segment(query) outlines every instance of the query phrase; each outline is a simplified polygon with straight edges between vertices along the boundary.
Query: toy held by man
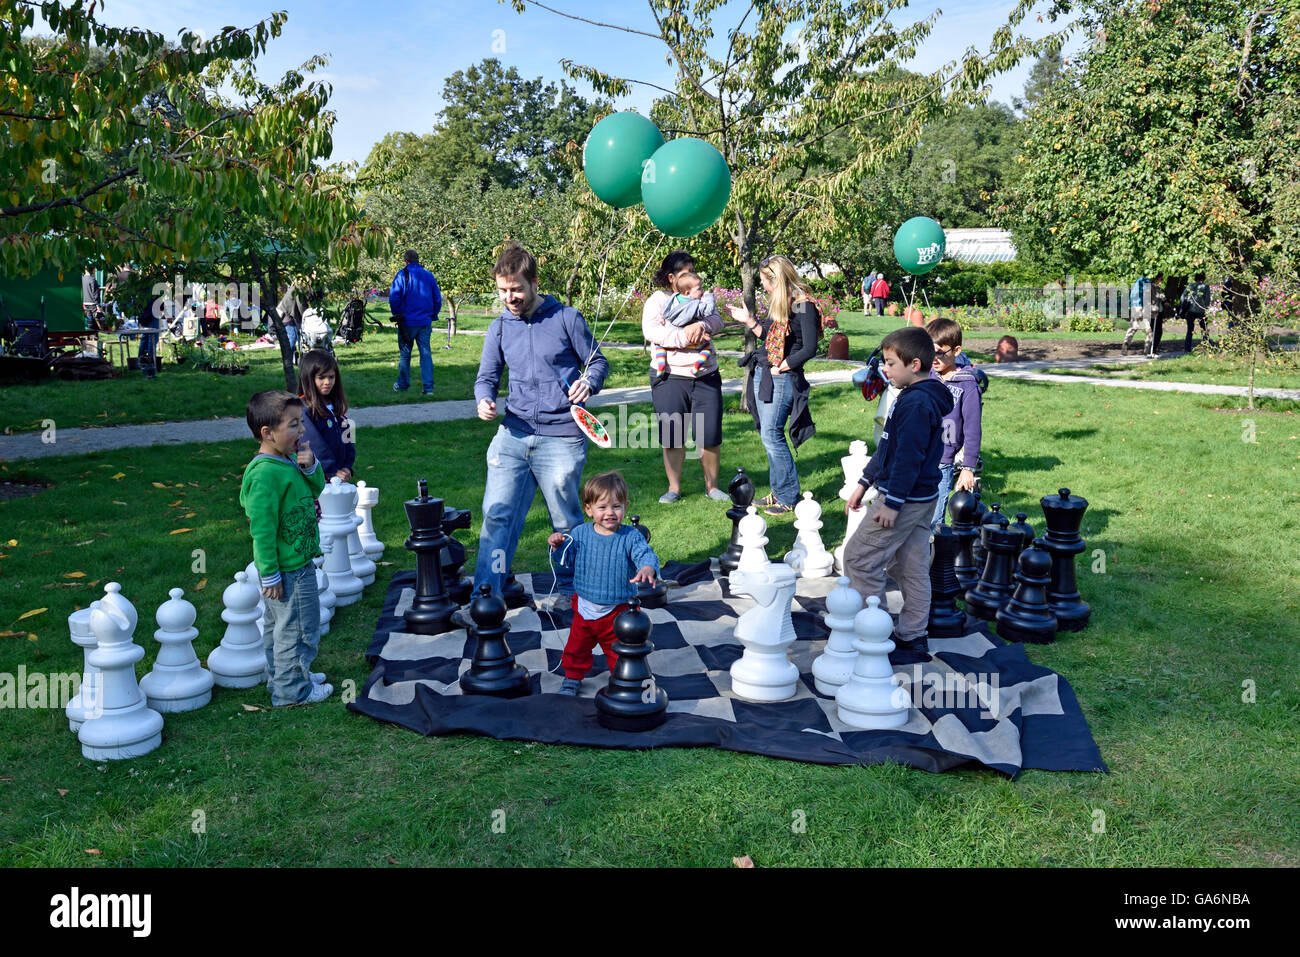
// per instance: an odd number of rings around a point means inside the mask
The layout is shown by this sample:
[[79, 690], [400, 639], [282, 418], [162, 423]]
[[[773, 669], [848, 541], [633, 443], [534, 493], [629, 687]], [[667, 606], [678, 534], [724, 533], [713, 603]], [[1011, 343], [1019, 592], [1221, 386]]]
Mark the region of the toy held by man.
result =
[[650, 618], [641, 608], [635, 596], [629, 601], [626, 609], [615, 617], [613, 624], [614, 641], [612, 646], [617, 659], [606, 687], [596, 693], [595, 702], [598, 722], [607, 729], [634, 732], [649, 730], [665, 722], [669, 700], [667, 693], [657, 686], [648, 659], [654, 647], [650, 640], [652, 625]]
[[444, 499], [429, 497], [427, 480], [419, 479], [417, 497], [404, 503], [411, 533], [405, 543], [406, 549], [416, 552], [416, 592], [411, 606], [405, 613], [406, 627], [411, 633], [425, 635], [441, 634], [451, 629], [451, 617], [457, 608], [449, 598], [442, 575], [441, 554], [448, 540], [442, 529]]

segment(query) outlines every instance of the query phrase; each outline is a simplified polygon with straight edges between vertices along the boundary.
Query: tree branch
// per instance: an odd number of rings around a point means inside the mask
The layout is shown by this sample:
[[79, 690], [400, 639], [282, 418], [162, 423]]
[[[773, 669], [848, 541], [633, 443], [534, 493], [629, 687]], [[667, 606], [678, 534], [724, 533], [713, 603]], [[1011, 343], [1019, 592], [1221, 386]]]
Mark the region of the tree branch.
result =
[[23, 215], [66, 206], [80, 206], [84, 200], [98, 192], [138, 172], [138, 166], [133, 166], [90, 187], [75, 197], [65, 197], [47, 202], [30, 204], [23, 206], [0, 208], [0, 217]]
[[548, 6], [535, 0], [526, 0], [534, 5], [554, 14], [570, 19], [601, 27], [619, 30], [630, 33], [645, 36], [654, 39], [661, 40], [663, 36], [631, 28], [597, 21], [564, 12]]

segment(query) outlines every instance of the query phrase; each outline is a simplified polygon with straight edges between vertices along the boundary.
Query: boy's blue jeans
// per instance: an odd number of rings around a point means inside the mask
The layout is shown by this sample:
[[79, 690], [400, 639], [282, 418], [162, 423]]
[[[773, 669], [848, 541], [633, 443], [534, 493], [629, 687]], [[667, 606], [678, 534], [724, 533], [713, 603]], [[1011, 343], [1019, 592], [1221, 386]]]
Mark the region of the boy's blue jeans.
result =
[[[772, 401], [766, 402], [756, 398], [760, 424], [760, 435], [769, 463], [769, 482], [773, 494], [781, 504], [792, 507], [800, 500], [800, 483], [793, 457], [785, 435], [785, 428], [792, 410], [793, 396], [793, 387], [790, 374], [773, 375], [766, 366], [761, 366], [760, 375], [771, 376], [773, 382]], [[758, 382], [754, 394], [758, 395]]]
[[945, 512], [948, 498], [953, 486], [955, 464], [939, 465], [940, 478], [937, 498], [933, 517], [931, 521], [932, 525], [945, 523]]
[[[501, 424], [487, 452], [488, 468], [482, 510], [482, 523], [474, 577], [475, 588], [487, 583], [500, 596], [505, 575], [509, 572], [528, 511], [539, 487], [545, 500], [554, 531], [567, 532], [583, 521], [579, 485], [587, 453], [586, 436], [548, 436], [523, 432]], [[573, 568], [556, 567], [556, 591], [564, 595], [573, 594]]]
[[266, 610], [263, 635], [272, 705], [278, 707], [297, 703], [306, 699], [311, 690], [310, 666], [316, 658], [320, 637], [320, 609], [314, 565], [310, 562], [302, 568], [291, 572], [282, 571], [283, 599], [264, 598]]
[[397, 389], [404, 391], [410, 387], [410, 364], [413, 344], [418, 348], [423, 392], [431, 393], [433, 389], [433, 363], [430, 348], [431, 326], [427, 325], [410, 329], [403, 323], [398, 325], [399, 339], [399, 359], [396, 385]]

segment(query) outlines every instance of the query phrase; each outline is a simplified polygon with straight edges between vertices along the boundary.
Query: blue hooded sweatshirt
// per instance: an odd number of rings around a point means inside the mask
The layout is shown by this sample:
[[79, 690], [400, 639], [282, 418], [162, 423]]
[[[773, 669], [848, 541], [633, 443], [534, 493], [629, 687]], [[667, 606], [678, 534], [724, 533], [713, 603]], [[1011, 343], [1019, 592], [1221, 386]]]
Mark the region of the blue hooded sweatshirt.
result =
[[[519, 318], [506, 310], [491, 323], [484, 341], [479, 370], [475, 385], [475, 400], [497, 399], [502, 369], [509, 369], [504, 425], [528, 433], [543, 435], [578, 436], [583, 434], [572, 418], [565, 382], [576, 384], [580, 377], [587, 382], [593, 396], [599, 392], [610, 370], [582, 313], [547, 295], [531, 315]], [[581, 370], [591, 357], [585, 375]]]
[[389, 297], [390, 311], [395, 318], [402, 318], [406, 328], [419, 328], [431, 325], [436, 319], [441, 307], [441, 293], [434, 276], [417, 262], [409, 264], [397, 273], [392, 284]]
[[953, 398], [947, 386], [939, 380], [926, 378], [915, 382], [903, 389], [891, 408], [878, 446], [858, 482], [868, 488], [873, 484], [879, 488], [888, 507], [898, 510], [907, 502], [928, 502], [938, 498], [939, 466], [943, 451], [942, 420], [954, 407]]

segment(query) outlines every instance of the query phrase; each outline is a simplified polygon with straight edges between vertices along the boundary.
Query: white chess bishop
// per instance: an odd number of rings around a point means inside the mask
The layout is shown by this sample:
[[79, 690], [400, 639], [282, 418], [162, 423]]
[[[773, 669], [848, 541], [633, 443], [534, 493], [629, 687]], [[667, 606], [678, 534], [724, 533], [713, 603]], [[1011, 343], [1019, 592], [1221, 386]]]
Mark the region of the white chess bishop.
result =
[[739, 696], [754, 701], [782, 701], [795, 695], [800, 674], [787, 653], [796, 637], [790, 614], [797, 581], [794, 569], [783, 563], [769, 563], [763, 547], [766, 543], [766, 524], [751, 504], [744, 519], [740, 520], [738, 541], [742, 548], [739, 566], [727, 576], [732, 594], [751, 597], [758, 604], [740, 616], [735, 627], [735, 636], [744, 648], [743, 655], [730, 668], [732, 690]]
[[795, 506], [797, 537], [792, 549], [784, 558], [785, 563], [793, 567], [801, 577], [810, 578], [826, 577], [833, 573], [834, 558], [825, 548], [819, 532], [823, 525], [821, 519], [821, 506], [813, 499], [813, 492], [803, 492], [803, 497]]
[[150, 709], [136, 679], [135, 666], [144, 656], [144, 649], [131, 640], [138, 620], [134, 606], [120, 594], [120, 584], [112, 581], [105, 586], [105, 596], [97, 602], [89, 617], [90, 626], [97, 639], [96, 649], [90, 654], [90, 662], [100, 670], [98, 685], [83, 699], [89, 713], [77, 731], [83, 754], [89, 760], [101, 761], [130, 758], [145, 754], [160, 746], [163, 718], [157, 711]]
[[846, 577], [839, 577], [835, 588], [827, 595], [824, 621], [830, 631], [823, 653], [814, 660], [812, 667], [816, 691], [833, 698], [840, 688], [847, 683], [853, 671], [858, 655], [853, 643], [856, 636], [854, 629], [855, 616], [862, 610], [863, 602], [858, 592], [850, 586], [850, 580]]
[[154, 635], [161, 647], [153, 668], [139, 683], [150, 707], [162, 714], [195, 710], [210, 702], [214, 681], [212, 674], [201, 666], [191, 642], [200, 634], [194, 626], [197, 612], [191, 603], [183, 599], [183, 589], [171, 588], [168, 600], [157, 608], [156, 619], [159, 626]]
[[220, 645], [208, 655], [207, 665], [213, 676], [216, 685], [229, 688], [248, 688], [263, 683], [266, 672], [266, 658], [261, 631], [258, 627], [260, 588], [249, 580], [246, 572], [242, 571], [235, 574], [235, 582], [226, 588], [223, 594], [224, 608], [221, 615], [227, 626]]
[[[850, 443], [849, 455], [840, 459], [845, 481], [839, 492], [839, 497], [847, 503], [870, 460], [867, 443], [861, 440], [855, 440]], [[857, 530], [866, 514], [866, 504], [870, 498], [864, 498], [864, 506], [855, 512], [849, 512], [845, 536], [842, 543], [833, 552], [834, 570], [840, 574], [844, 574], [843, 553], [845, 545]], [[875, 489], [867, 493], [871, 498], [875, 497]]]
[[357, 493], [356, 513], [362, 520], [358, 530], [358, 535], [362, 548], [369, 559], [376, 563], [381, 561], [385, 546], [378, 538], [373, 525], [373, 510], [378, 501], [379, 490], [367, 484], [363, 479], [356, 483]]
[[893, 671], [887, 655], [896, 647], [891, 637], [894, 622], [888, 612], [880, 608], [880, 597], [873, 595], [867, 598], [867, 606], [854, 617], [855, 645], [858, 655], [850, 680], [836, 693], [837, 711], [840, 722], [851, 727], [868, 730], [891, 729], [907, 724], [909, 704], [906, 693], [893, 679]]
[[[355, 514], [356, 488], [348, 483], [343, 483], [336, 475], [319, 495], [321, 510], [320, 531], [331, 535], [334, 544], [332, 549], [325, 557], [324, 568], [336, 600], [336, 608], [345, 607], [359, 600], [364, 584], [350, 558], [349, 537], [355, 537], [357, 519]], [[374, 563], [369, 562], [372, 581], [374, 573]]]

